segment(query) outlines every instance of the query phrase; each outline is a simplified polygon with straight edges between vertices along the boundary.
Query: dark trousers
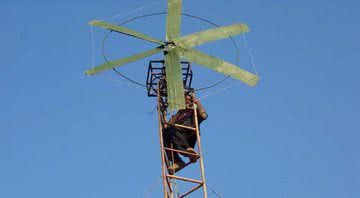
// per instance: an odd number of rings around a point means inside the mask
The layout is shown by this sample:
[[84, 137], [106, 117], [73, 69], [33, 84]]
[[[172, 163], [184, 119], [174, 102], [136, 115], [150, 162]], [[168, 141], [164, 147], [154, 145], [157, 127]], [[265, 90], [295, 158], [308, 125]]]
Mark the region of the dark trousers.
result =
[[[171, 148], [184, 151], [189, 147], [194, 148], [196, 143], [196, 134], [192, 131], [184, 129], [177, 128], [172, 126], [169, 126], [169, 127], [163, 130], [163, 134], [164, 146], [168, 148]], [[178, 153], [169, 151], [166, 151], [167, 156], [169, 161], [179, 162], [181, 159]]]

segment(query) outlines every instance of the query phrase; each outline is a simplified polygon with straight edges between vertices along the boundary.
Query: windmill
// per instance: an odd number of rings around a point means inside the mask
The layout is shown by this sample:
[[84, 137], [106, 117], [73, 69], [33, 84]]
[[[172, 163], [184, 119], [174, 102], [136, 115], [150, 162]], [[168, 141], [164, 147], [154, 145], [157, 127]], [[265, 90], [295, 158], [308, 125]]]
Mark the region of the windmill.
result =
[[232, 36], [244, 33], [249, 32], [249, 27], [245, 24], [236, 24], [207, 30], [184, 36], [180, 36], [180, 32], [182, 9], [182, 0], [168, 0], [168, 10], [166, 22], [166, 37], [165, 41], [160, 40], [131, 29], [121, 26], [103, 21], [94, 20], [89, 23], [90, 25], [106, 29], [160, 45], [153, 49], [136, 54], [128, 57], [110, 61], [86, 71], [86, 75], [93, 75], [145, 58], [159, 53], [163, 53], [165, 57], [167, 97], [170, 111], [174, 111], [185, 107], [184, 88], [183, 80], [181, 76], [181, 58], [197, 64], [201, 65], [241, 81], [250, 86], [255, 86], [260, 77], [240, 68], [230, 63], [213, 56], [204, 53], [193, 48], [200, 45], [213, 41], [224, 39]]
[[[190, 127], [185, 125], [176, 124], [173, 126], [193, 131], [196, 135], [197, 149], [196, 153], [188, 153], [183, 151], [165, 147], [163, 140], [163, 128], [167, 124], [167, 108], [172, 112], [181, 109], [185, 108], [185, 99], [184, 94], [186, 89], [190, 88], [192, 75], [189, 62], [201, 65], [241, 81], [250, 86], [255, 86], [260, 77], [225, 61], [197, 50], [194, 47], [213, 41], [224, 39], [232, 36], [249, 32], [249, 27], [245, 24], [236, 24], [207, 30], [183, 36], [180, 35], [180, 28], [182, 12], [182, 0], [168, 0], [168, 7], [166, 25], [166, 36], [165, 41], [160, 40], [123, 26], [97, 20], [92, 21], [88, 24], [133, 37], [146, 41], [160, 45], [155, 48], [124, 58], [110, 61], [86, 71], [86, 75], [94, 75], [136, 61], [146, 58], [159, 53], [163, 53], [165, 57], [162, 61], [150, 61], [147, 80], [148, 90], [148, 96], [157, 96], [157, 101], [161, 154], [164, 197], [169, 198], [177, 197], [182, 198], [201, 188], [203, 189], [203, 197], [207, 198], [207, 187], [205, 182], [204, 165], [202, 155], [199, 129], [199, 125], [197, 119], [197, 108], [194, 104], [194, 126]], [[198, 158], [200, 162], [201, 179], [182, 177], [166, 171], [169, 166], [172, 162], [166, 154], [166, 150], [183, 154], [192, 155]], [[195, 186], [181, 195], [177, 195], [174, 189], [174, 182], [178, 180], [195, 184]], [[158, 68], [153, 68], [152, 63], [162, 63], [162, 67]], [[184, 63], [188, 65], [184, 75], [182, 67]], [[188, 162], [183, 168], [191, 164], [193, 162]], [[158, 73], [153, 71], [157, 69], [162, 71]], [[156, 85], [157, 88], [151, 87]], [[182, 61], [187, 60], [187, 62]]]

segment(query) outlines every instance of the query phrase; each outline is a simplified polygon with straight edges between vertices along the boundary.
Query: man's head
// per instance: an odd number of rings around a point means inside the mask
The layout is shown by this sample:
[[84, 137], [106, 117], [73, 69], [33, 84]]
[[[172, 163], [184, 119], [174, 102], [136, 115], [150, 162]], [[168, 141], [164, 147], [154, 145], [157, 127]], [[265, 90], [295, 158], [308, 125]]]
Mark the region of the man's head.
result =
[[185, 95], [186, 108], [192, 108], [193, 104], [193, 97], [190, 95]]

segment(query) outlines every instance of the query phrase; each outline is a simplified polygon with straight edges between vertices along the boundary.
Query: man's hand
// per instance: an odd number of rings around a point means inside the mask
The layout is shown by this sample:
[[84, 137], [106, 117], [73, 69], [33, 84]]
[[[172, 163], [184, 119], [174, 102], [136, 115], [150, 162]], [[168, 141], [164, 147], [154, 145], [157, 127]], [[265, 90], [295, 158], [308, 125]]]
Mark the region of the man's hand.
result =
[[205, 110], [200, 101], [201, 100], [198, 100], [194, 92], [192, 95], [192, 99], [195, 104], [196, 104], [198, 109], [199, 115], [203, 120], [206, 120], [208, 116], [208, 115]]

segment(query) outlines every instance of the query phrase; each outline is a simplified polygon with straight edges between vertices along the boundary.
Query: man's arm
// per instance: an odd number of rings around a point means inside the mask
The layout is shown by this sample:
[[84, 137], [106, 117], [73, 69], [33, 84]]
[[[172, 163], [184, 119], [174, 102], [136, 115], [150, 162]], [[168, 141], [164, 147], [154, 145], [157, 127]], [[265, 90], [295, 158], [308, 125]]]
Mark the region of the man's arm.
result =
[[205, 109], [202, 105], [200, 101], [200, 100], [197, 99], [194, 93], [193, 95], [193, 100], [194, 102], [197, 106], [198, 111], [199, 115], [198, 115], [202, 120], [206, 120], [208, 117], [208, 115]]

